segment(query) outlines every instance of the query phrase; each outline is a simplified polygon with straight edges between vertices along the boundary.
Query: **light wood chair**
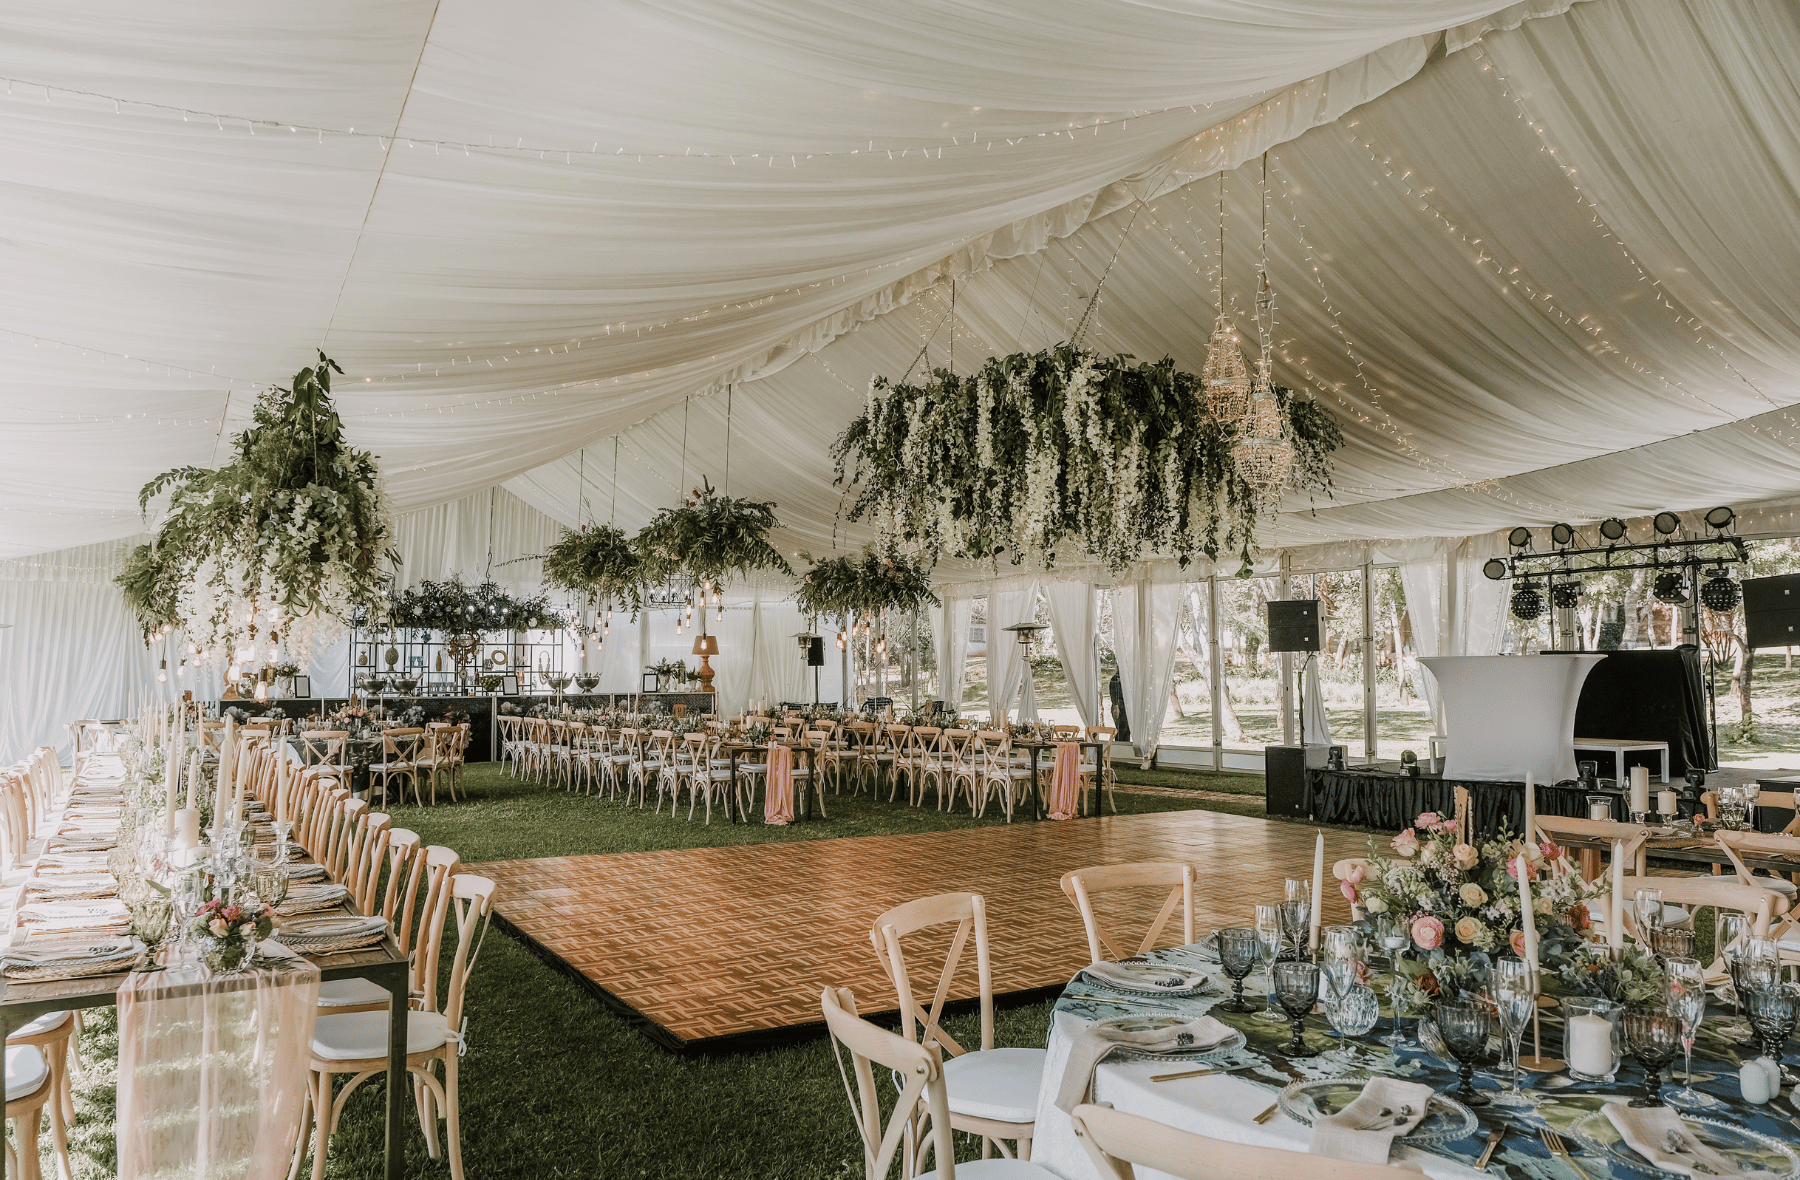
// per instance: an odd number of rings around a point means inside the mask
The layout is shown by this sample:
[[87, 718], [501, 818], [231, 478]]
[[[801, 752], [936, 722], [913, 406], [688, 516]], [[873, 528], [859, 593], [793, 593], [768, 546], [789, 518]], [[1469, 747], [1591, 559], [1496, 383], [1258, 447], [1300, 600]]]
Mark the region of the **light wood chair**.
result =
[[[371, 792], [379, 782], [383, 807], [388, 805], [389, 780], [396, 775], [412, 783], [416, 796], [419, 750], [426, 732], [422, 727], [389, 729], [383, 733], [384, 754], [383, 761], [369, 765]], [[400, 799], [404, 801], [404, 790]]]
[[1745, 881], [1780, 895], [1791, 908], [1800, 897], [1793, 880], [1778, 875], [1754, 873], [1743, 861], [1743, 852], [1800, 855], [1800, 836], [1786, 833], [1778, 834], [1771, 833], [1719, 831], [1715, 833], [1715, 839], [1734, 867], [1728, 872], [1716, 867], [1717, 879]]
[[[1079, 772], [1081, 783], [1089, 786], [1099, 774], [1102, 766], [1110, 768], [1112, 747], [1115, 743], [1117, 727], [1089, 726], [1086, 732], [1087, 740], [1099, 742], [1098, 757], [1091, 762], [1084, 750]], [[1109, 774], [1104, 779], [1104, 791], [1107, 803], [1113, 813], [1117, 815], [1116, 796], [1116, 776]], [[1084, 791], [1081, 798], [1087, 798]]]
[[[14, 1091], [12, 1067], [15, 1049], [28, 1048], [39, 1052], [50, 1076], [51, 1100], [46, 1104], [50, 1118], [53, 1146], [65, 1178], [70, 1175], [67, 1142], [67, 1125], [75, 1116], [71, 1071], [71, 1054], [79, 1029], [76, 1013], [68, 1009], [42, 1014], [14, 1031], [6, 1040], [9, 1106], [6, 1117], [13, 1118], [10, 1096]], [[29, 1066], [29, 1056], [20, 1053], [19, 1059]]]
[[[860, 1018], [852, 991], [826, 986], [821, 994], [821, 1007], [862, 1144], [866, 1180], [887, 1180], [897, 1155], [901, 1159], [901, 1176], [921, 1180], [953, 1180], [957, 1172], [952, 1131], [953, 1122], [943, 1068], [936, 1055], [928, 1048], [880, 1028]], [[1027, 1162], [1002, 1158], [964, 1164], [963, 1175], [984, 1180], [1056, 1180], [1054, 1174]], [[876, 1087], [874, 1065], [884, 1066], [900, 1091], [884, 1128], [880, 1112], [887, 1096]], [[844, 1071], [839, 1045], [850, 1054], [851, 1066]], [[923, 1174], [917, 1170], [930, 1160], [938, 1166]]]
[[[1108, 961], [1107, 951], [1112, 961], [1143, 954], [1153, 948], [1164, 927], [1178, 905], [1182, 911], [1183, 946], [1194, 942], [1194, 868], [1185, 862], [1138, 862], [1076, 869], [1064, 874], [1060, 882], [1062, 890], [1080, 912], [1085, 928], [1092, 963]], [[1121, 952], [1101, 926], [1092, 903], [1092, 894], [1117, 890], [1161, 887], [1170, 887], [1170, 891], [1136, 950], [1129, 955]]]
[[1001, 797], [1005, 822], [1011, 823], [1015, 803], [1025, 791], [1031, 790], [1035, 770], [1029, 765], [1020, 763], [1014, 758], [1009, 734], [1004, 730], [980, 730], [975, 734], [981, 775], [975, 815], [984, 815], [988, 800], [997, 794]]
[[[426, 931], [430, 946], [421, 959], [430, 958], [433, 985], [446, 912], [456, 922], [457, 944], [442, 1012], [427, 1007], [409, 1012], [406, 1033], [406, 1072], [415, 1079], [414, 1096], [430, 1159], [439, 1159], [437, 1119], [447, 1118], [448, 1163], [452, 1180], [463, 1180], [459, 1124], [458, 1059], [466, 1047], [467, 1028], [462, 1013], [468, 978], [478, 956], [492, 909], [495, 882], [470, 873], [453, 876], [435, 922], [437, 931]], [[324, 1180], [330, 1136], [351, 1093], [366, 1080], [387, 1073], [388, 1013], [361, 1012], [352, 1014], [323, 1016], [316, 1021], [310, 1066], [314, 1090], [311, 1102], [316, 1139], [313, 1180]], [[334, 1100], [332, 1079], [343, 1073], [351, 1078]], [[306, 1146], [303, 1135], [298, 1151]]]
[[[1644, 874], [1646, 830], [1640, 825], [1570, 817], [1550, 816], [1538, 814], [1536, 826], [1540, 835], [1559, 845], [1581, 841], [1603, 841], [1610, 849], [1617, 844], [1623, 844], [1622, 853], [1634, 873]], [[1580, 851], [1580, 867], [1583, 878], [1591, 882], [1599, 875], [1601, 860], [1601, 850], [1583, 847]]]
[[327, 773], [340, 778], [348, 777], [352, 770], [346, 759], [346, 749], [349, 735], [348, 731], [312, 730], [302, 732], [299, 736], [302, 746], [301, 753], [303, 767], [316, 768], [318, 772]]
[[50, 1108], [54, 1149], [61, 1175], [66, 1178], [71, 1174], [63, 1115], [55, 1074], [44, 1052], [34, 1045], [17, 1045], [9, 1041], [5, 1051], [6, 1120], [12, 1124], [14, 1135], [4, 1144], [7, 1174], [27, 1180], [37, 1180], [41, 1174], [38, 1141], [44, 1110]]
[[1102, 1180], [1136, 1180], [1135, 1164], [1183, 1180], [1390, 1180], [1409, 1171], [1392, 1165], [1354, 1162], [1294, 1150], [1249, 1145], [1219, 1140], [1114, 1109], [1110, 1104], [1082, 1104], [1070, 1112], [1075, 1134]]
[[[420, 885], [427, 874], [426, 856], [417, 833], [404, 829], [389, 829], [383, 851], [386, 873], [379, 909], [358, 907], [365, 913], [379, 913], [388, 919], [401, 955], [412, 956]], [[366, 1011], [385, 1011], [390, 1000], [387, 990], [365, 978], [355, 977], [320, 982], [318, 1013], [324, 1015]], [[451, 860], [449, 868], [454, 871], [457, 861]], [[430, 909], [429, 889], [425, 909]]]
[[[994, 1048], [992, 982], [984, 897], [974, 893], [949, 893], [910, 901], [880, 914], [871, 925], [870, 936], [878, 960], [896, 990], [903, 1037], [916, 1041], [929, 1050], [950, 1054], [943, 1067], [951, 1124], [955, 1129], [980, 1135], [1007, 1154], [1028, 1160], [1035, 1127], [1036, 1103], [1046, 1056], [1044, 1048]], [[967, 1051], [941, 1027], [942, 1014], [970, 934], [974, 936], [980, 1012], [980, 1046]], [[918, 1003], [900, 940], [914, 931], [952, 924], [956, 926], [928, 1008]], [[1005, 1140], [1016, 1141], [1016, 1152], [1007, 1153]]]

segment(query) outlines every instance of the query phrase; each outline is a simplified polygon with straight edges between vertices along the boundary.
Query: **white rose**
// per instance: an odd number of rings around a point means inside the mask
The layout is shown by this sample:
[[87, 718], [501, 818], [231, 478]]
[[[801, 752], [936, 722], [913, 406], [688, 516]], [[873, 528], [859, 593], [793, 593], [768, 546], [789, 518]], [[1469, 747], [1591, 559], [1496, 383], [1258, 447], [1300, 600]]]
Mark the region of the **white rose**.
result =
[[1485, 892], [1477, 883], [1469, 882], [1460, 886], [1459, 895], [1464, 905], [1472, 908], [1484, 904], [1488, 898]]
[[1387, 903], [1379, 896], [1370, 895], [1362, 899], [1361, 906], [1367, 913], [1378, 914], [1386, 912], [1388, 908]]

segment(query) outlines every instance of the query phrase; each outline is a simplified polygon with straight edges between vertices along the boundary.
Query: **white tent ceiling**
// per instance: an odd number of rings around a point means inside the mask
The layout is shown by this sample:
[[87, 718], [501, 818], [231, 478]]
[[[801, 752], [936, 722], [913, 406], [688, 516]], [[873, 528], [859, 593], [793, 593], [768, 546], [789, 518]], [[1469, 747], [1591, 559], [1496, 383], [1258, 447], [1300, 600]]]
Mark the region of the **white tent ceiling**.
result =
[[1513, 523], [1771, 500], [1800, 493], [1793, 457], [1800, 389], [1800, 86], [1800, 16], [1778, 0], [1598, 0], [1499, 7], [1491, 0], [1239, 2], [858, 5], [337, 3], [297, 7], [24, 3], [0, 17], [0, 244], [0, 414], [10, 445], [0, 475], [0, 557], [136, 533], [135, 488], [160, 469], [220, 459], [260, 383], [285, 379], [321, 345], [347, 368], [339, 402], [354, 439], [382, 455], [398, 506], [417, 509], [500, 483], [558, 519], [610, 515], [618, 433], [618, 520], [634, 526], [704, 474], [724, 482], [729, 393], [731, 492], [777, 500], [789, 550], [830, 548], [839, 504], [826, 452], [875, 373], [900, 374], [929, 339], [933, 365], [1066, 338], [1116, 252], [1087, 343], [1199, 368], [1214, 298], [1217, 171], [1228, 168], [1227, 290], [1247, 328], [1264, 149], [1271, 151], [1268, 249], [1278, 315], [1277, 378], [1315, 391], [1347, 427], [1335, 500], [1292, 504], [1264, 533], [1265, 545], [1481, 532]]

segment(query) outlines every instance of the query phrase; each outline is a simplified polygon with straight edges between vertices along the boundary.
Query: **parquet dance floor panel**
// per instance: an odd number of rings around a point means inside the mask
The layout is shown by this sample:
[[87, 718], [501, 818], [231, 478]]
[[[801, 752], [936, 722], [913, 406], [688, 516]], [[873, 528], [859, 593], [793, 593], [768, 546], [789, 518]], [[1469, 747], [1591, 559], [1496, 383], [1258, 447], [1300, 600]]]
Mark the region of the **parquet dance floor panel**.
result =
[[[497, 911], [511, 927], [607, 998], [643, 1017], [656, 1039], [687, 1048], [817, 1023], [819, 990], [826, 983], [853, 988], [865, 1013], [895, 1008], [895, 996], [872, 951], [868, 931], [875, 916], [899, 902], [945, 892], [974, 890], [987, 898], [995, 993], [1023, 992], [1061, 984], [1088, 960], [1080, 916], [1058, 888], [1062, 873], [1081, 866], [1149, 860], [1185, 860], [1196, 866], [1196, 934], [1218, 926], [1252, 924], [1255, 903], [1281, 900], [1284, 878], [1311, 875], [1314, 828], [1201, 810], [1056, 822], [1031, 822], [939, 833], [816, 840], [750, 846], [488, 862], [478, 869], [498, 882]], [[1166, 890], [1096, 898], [1102, 923], [1118, 940], [1140, 938]], [[1365, 835], [1326, 831], [1325, 923], [1348, 921], [1348, 908], [1328, 874], [1333, 860], [1366, 852]], [[905, 943], [914, 976], [936, 977], [946, 944], [921, 933]], [[976, 994], [972, 941], [952, 995]], [[1164, 943], [1179, 942], [1179, 918], [1172, 918]]]

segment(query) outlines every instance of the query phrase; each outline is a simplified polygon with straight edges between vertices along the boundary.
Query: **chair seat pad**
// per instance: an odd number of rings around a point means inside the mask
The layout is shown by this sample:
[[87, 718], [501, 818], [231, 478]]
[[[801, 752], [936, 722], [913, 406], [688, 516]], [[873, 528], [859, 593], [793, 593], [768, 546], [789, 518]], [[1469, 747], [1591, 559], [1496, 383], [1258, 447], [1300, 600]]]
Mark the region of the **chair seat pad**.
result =
[[[314, 1056], [328, 1060], [361, 1060], [387, 1057], [388, 1048], [388, 1014], [384, 1012], [364, 1012], [318, 1017], [311, 1049]], [[409, 1055], [428, 1051], [444, 1045], [448, 1039], [446, 1021], [441, 1013], [409, 1011], [406, 1050]]]
[[318, 1005], [322, 1007], [349, 1006], [373, 1003], [388, 1004], [392, 998], [389, 991], [365, 978], [354, 977], [320, 982]]
[[44, 1013], [12, 1032], [11, 1038], [23, 1038], [45, 1033], [58, 1028], [71, 1017], [69, 1010], [58, 1010]]
[[[1663, 905], [1662, 924], [1665, 928], [1676, 929], [1691, 929], [1693, 924], [1693, 915], [1685, 908], [1670, 904]], [[1604, 925], [1605, 910], [1599, 901], [1590, 901], [1586, 904], [1591, 921]], [[1627, 901], [1628, 906], [1633, 903]]]
[[1011, 1123], [1030, 1123], [1034, 1121], [1046, 1050], [1027, 1048], [999, 1048], [972, 1052], [944, 1060], [944, 1072], [950, 1109], [953, 1113]]
[[48, 1074], [48, 1067], [45, 1058], [36, 1046], [12, 1046], [5, 1049], [5, 1091], [6, 1101], [10, 1102], [29, 1096], [43, 1086]]
[[[958, 1180], [1059, 1180], [1057, 1175], [1033, 1163], [1003, 1158], [991, 1158], [957, 1163], [955, 1173]], [[935, 1170], [918, 1175], [914, 1180], [938, 1180], [940, 1173]]]
[[[1765, 889], [1782, 894], [1791, 900], [1795, 899], [1800, 890], [1790, 881], [1783, 877], [1756, 874], [1751, 877], [1751, 882]], [[1737, 873], [1733, 869], [1712, 880], [1729, 882], [1737, 880]]]

